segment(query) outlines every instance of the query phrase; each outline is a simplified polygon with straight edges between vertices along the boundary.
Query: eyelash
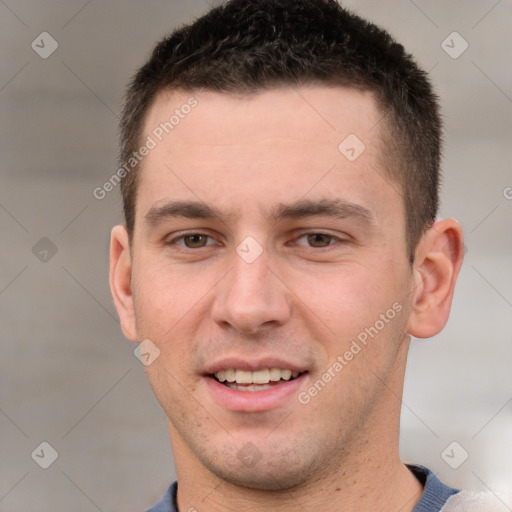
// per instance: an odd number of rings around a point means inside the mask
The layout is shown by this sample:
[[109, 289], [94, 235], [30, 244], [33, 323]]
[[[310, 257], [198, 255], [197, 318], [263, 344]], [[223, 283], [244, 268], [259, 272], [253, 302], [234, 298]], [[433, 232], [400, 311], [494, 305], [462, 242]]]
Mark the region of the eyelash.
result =
[[[189, 233], [184, 233], [180, 235], [173, 238], [167, 242], [166, 241], [166, 245], [178, 245], [176, 242], [179, 240], [183, 240], [187, 237], [198, 236], [206, 237], [210, 239], [214, 239], [211, 236], [205, 233], [197, 232], [187, 232]], [[195, 250], [195, 249], [187, 247], [184, 245], [180, 245], [183, 249], [188, 250]], [[206, 247], [207, 246], [202, 246], [204, 247], [199, 247], [199, 249]], [[208, 244], [211, 245], [213, 244]]]
[[[205, 237], [209, 239], [213, 239], [213, 237], [205, 233], [193, 231], [192, 232], [182, 233], [181, 235], [174, 237], [170, 240], [166, 242], [166, 245], [173, 246], [179, 246], [181, 250], [190, 251], [194, 251], [200, 249], [210, 246], [215, 244], [209, 244], [197, 248], [193, 248], [187, 247], [183, 244], [178, 244], [177, 242], [191, 236], [200, 236]], [[327, 233], [319, 231], [311, 231], [309, 232], [303, 233], [295, 239], [295, 242], [305, 237], [313, 235], [320, 235], [328, 237], [335, 242], [322, 247], [307, 246], [307, 248], [312, 249], [322, 249], [326, 250], [337, 242], [346, 242], [348, 241]]]

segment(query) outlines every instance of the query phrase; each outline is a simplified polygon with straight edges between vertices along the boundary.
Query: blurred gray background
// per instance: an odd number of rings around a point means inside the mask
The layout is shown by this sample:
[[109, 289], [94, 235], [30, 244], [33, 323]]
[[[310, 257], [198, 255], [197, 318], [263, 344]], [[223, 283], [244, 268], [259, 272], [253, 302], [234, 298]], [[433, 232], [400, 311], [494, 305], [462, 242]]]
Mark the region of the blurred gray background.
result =
[[[1, 401], [0, 406], [0, 511], [142, 511], [159, 498], [175, 476], [165, 420], [146, 381], [142, 366], [133, 354], [135, 346], [123, 338], [108, 288], [108, 245], [111, 226], [121, 221], [118, 190], [99, 200], [92, 195], [95, 187], [100, 186], [116, 171], [116, 134], [120, 100], [127, 81], [146, 58], [154, 43], [175, 27], [204, 13], [211, 3], [205, 0], [98, 1], [0, 0], [0, 234]], [[430, 72], [441, 98], [446, 129], [442, 215], [458, 218], [465, 231], [467, 252], [448, 327], [433, 340], [414, 340], [407, 374], [402, 419], [402, 458], [429, 466], [448, 484], [496, 492], [499, 510], [512, 510], [512, 319], [512, 169], [512, 0], [432, 1], [423, 0], [350, 1], [343, 4], [389, 30]]]

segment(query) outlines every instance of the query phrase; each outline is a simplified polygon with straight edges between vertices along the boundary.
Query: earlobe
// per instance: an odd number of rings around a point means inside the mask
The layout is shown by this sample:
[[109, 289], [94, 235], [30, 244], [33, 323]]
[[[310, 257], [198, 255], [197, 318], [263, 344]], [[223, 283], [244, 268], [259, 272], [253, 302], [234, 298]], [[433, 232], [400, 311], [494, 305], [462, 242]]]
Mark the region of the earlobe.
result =
[[118, 225], [113, 228], [111, 233], [110, 252], [110, 260], [109, 283], [115, 306], [119, 316], [122, 330], [125, 336], [132, 341], [137, 341], [136, 326], [135, 321], [133, 297], [131, 285], [131, 252], [128, 234], [124, 226]]
[[454, 292], [457, 277], [461, 267], [464, 254], [462, 229], [458, 222], [453, 219], [447, 219], [437, 222], [425, 233], [417, 247], [414, 268], [414, 283], [412, 307], [408, 327], [408, 333], [419, 338], [425, 338], [433, 336], [442, 330], [448, 319]]

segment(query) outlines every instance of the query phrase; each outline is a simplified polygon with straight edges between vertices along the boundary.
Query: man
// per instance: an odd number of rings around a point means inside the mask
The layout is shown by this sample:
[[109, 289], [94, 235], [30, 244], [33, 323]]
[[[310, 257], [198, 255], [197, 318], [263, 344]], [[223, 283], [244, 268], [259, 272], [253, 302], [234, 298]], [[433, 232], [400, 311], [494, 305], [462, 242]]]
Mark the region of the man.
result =
[[309, 510], [417, 512], [460, 509], [465, 493], [444, 485], [427, 468], [402, 464], [398, 448], [400, 405], [410, 336], [425, 338], [437, 334], [446, 324], [463, 255], [462, 229], [454, 219], [437, 220], [441, 127], [437, 101], [426, 75], [387, 33], [341, 8], [334, 0], [231, 0], [160, 42], [128, 88], [121, 123], [121, 183], [126, 224], [112, 230], [110, 284], [125, 336], [142, 345], [148, 379], [167, 417], [178, 480], [150, 511]]

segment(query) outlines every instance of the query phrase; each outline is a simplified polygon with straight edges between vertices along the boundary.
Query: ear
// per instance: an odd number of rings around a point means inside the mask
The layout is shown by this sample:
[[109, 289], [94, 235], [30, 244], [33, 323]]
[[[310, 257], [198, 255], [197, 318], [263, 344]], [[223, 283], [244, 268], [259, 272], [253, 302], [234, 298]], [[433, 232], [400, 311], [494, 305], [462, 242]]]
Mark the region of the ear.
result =
[[109, 283], [115, 306], [119, 316], [123, 333], [130, 341], [137, 341], [136, 328], [133, 298], [131, 286], [131, 256], [129, 238], [125, 226], [119, 225], [113, 228], [111, 234]]
[[415, 253], [414, 274], [415, 287], [412, 292], [413, 298], [411, 313], [408, 326], [408, 333], [419, 338], [425, 338], [433, 336], [442, 330], [448, 319], [454, 292], [456, 280], [464, 257], [463, 235], [461, 227], [458, 222], [453, 219], [446, 219], [437, 222], [425, 233], [419, 243]]

